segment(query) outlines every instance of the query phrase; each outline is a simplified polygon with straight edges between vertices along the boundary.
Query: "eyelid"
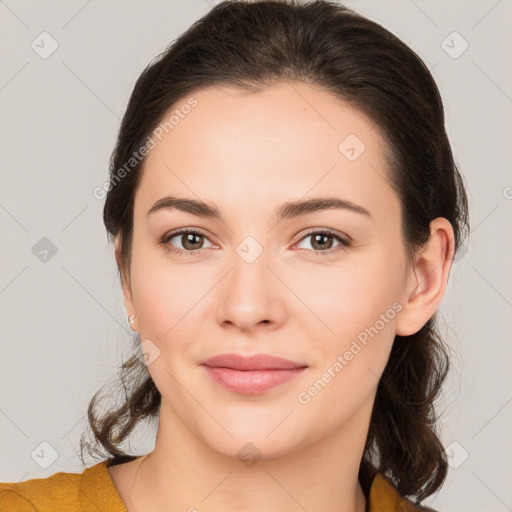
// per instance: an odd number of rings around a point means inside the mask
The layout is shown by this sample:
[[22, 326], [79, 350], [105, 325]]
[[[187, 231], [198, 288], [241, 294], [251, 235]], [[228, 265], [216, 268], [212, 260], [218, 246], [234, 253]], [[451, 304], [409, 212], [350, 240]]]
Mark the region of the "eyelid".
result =
[[[161, 243], [166, 244], [173, 238], [179, 235], [187, 234], [189, 233], [196, 234], [200, 235], [209, 240], [212, 245], [216, 245], [205, 232], [205, 231], [200, 228], [190, 227], [180, 228], [168, 232], [161, 237]], [[191, 253], [194, 251], [183, 251]], [[195, 251], [200, 251], [203, 249], [199, 249]], [[174, 248], [179, 251], [180, 249]]]
[[299, 248], [295, 250], [301, 251], [305, 251], [316, 256], [327, 256], [332, 255], [347, 249], [353, 245], [353, 239], [349, 236], [328, 228], [314, 228], [300, 235], [299, 240], [292, 245], [294, 247], [310, 236], [314, 234], [328, 235], [338, 240], [338, 246], [324, 250], [319, 250]]
[[178, 234], [187, 233], [191, 233], [189, 232], [200, 234], [206, 237], [208, 237], [208, 236], [205, 231], [201, 228], [198, 228], [191, 226], [190, 227], [178, 228], [170, 231], [166, 233], [161, 237], [164, 238], [169, 238]]
[[349, 235], [330, 228], [312, 228], [304, 232], [299, 235], [298, 242], [302, 241], [302, 239], [312, 234], [328, 234], [339, 238], [348, 243], [353, 244], [353, 239]]

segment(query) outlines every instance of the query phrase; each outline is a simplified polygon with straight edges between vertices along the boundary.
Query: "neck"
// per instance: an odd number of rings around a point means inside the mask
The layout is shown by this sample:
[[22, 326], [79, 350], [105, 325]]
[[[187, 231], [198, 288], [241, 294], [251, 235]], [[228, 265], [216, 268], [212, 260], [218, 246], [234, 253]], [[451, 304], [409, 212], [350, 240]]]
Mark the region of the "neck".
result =
[[155, 448], [151, 453], [138, 459], [128, 499], [129, 512], [171, 512], [196, 511], [228, 512], [242, 509], [248, 512], [257, 512], [264, 510], [271, 512], [305, 512], [365, 512], [366, 500], [357, 478], [366, 436], [366, 428], [350, 432], [334, 432], [315, 443], [279, 457], [266, 459], [256, 457], [243, 460], [222, 455], [210, 449], [188, 430], [162, 402], [159, 425]]

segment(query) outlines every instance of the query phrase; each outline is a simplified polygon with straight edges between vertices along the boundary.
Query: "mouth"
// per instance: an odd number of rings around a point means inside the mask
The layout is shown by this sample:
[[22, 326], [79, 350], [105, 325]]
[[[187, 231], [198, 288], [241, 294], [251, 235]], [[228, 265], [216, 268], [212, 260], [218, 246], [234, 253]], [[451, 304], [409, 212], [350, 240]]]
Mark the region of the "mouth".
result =
[[225, 354], [208, 359], [201, 364], [209, 376], [214, 381], [230, 391], [248, 395], [257, 395], [290, 381], [307, 369], [307, 365], [289, 360], [265, 354], [261, 354], [250, 356], [242, 356], [238, 354]]

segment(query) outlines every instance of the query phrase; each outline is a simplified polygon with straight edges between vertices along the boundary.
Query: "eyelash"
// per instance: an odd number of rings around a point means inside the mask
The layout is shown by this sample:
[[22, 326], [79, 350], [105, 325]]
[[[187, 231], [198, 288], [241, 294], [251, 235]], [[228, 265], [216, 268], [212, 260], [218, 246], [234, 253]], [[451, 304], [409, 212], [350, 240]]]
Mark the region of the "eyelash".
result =
[[[178, 249], [169, 245], [169, 241], [173, 238], [185, 234], [194, 234], [206, 238], [208, 237], [199, 231], [192, 229], [183, 229], [178, 231], [169, 233], [163, 236], [160, 243], [167, 252], [180, 256], [184, 254], [188, 257], [192, 257], [200, 253], [201, 249], [189, 251]], [[304, 249], [299, 249], [311, 252], [317, 256], [322, 256], [329, 255], [349, 247], [352, 245], [350, 240], [341, 237], [333, 231], [328, 229], [323, 230], [315, 231], [311, 231], [303, 236], [297, 243], [312, 235], [318, 234], [332, 236], [341, 243], [340, 245], [333, 249], [319, 251]]]

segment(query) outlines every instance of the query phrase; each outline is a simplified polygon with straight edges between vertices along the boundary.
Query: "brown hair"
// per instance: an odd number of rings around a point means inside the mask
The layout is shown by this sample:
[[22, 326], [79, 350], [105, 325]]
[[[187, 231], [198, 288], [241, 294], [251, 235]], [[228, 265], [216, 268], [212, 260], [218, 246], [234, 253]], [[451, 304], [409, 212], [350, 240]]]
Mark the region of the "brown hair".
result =
[[[110, 185], [104, 208], [104, 222], [111, 239], [121, 233], [121, 270], [130, 268], [134, 197], [141, 178], [143, 159], [120, 179], [117, 173], [141, 147], [163, 119], [178, 102], [195, 91], [213, 85], [228, 85], [254, 91], [285, 81], [298, 81], [319, 86], [365, 113], [376, 123], [389, 147], [390, 179], [402, 204], [402, 232], [410, 259], [428, 239], [430, 222], [437, 217], [447, 218], [453, 226], [456, 250], [469, 230], [467, 196], [445, 131], [443, 105], [438, 89], [428, 69], [415, 52], [380, 25], [335, 2], [325, 1], [300, 2], [292, 0], [252, 1], [228, 0], [220, 3], [194, 24], [148, 65], [137, 80], [123, 119], [110, 163]], [[391, 478], [402, 495], [414, 497], [418, 502], [441, 487], [447, 472], [447, 463], [437, 429], [437, 417], [434, 405], [448, 370], [449, 355], [438, 330], [436, 314], [414, 335], [395, 338], [389, 360], [379, 383], [359, 476], [366, 493], [376, 471]], [[140, 355], [135, 355], [121, 366], [121, 378], [125, 396], [120, 406], [97, 415], [99, 390], [89, 404], [88, 415], [95, 442], [87, 443], [81, 438], [81, 455], [85, 447], [91, 455], [99, 444], [120, 463], [134, 458], [118, 447], [142, 419], [158, 416], [161, 398]], [[133, 350], [140, 353], [140, 339], [135, 337]]]

